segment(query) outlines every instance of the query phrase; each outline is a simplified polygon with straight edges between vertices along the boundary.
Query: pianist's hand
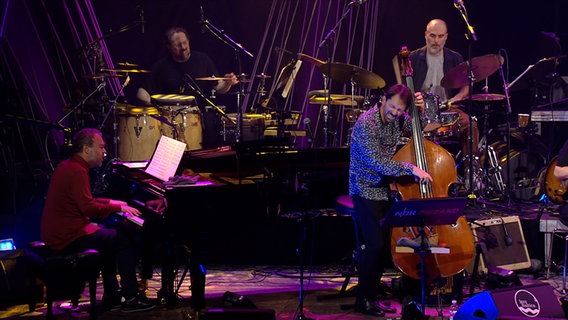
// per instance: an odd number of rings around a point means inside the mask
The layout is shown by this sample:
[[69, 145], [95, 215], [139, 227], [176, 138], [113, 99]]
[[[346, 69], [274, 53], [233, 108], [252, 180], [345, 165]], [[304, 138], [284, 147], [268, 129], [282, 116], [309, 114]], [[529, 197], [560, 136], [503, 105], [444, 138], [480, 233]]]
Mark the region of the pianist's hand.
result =
[[165, 200], [160, 198], [161, 199], [150, 200], [146, 202], [146, 207], [150, 208], [150, 209], [159, 214], [162, 215], [167, 207], [167, 204]]
[[133, 207], [131, 207], [127, 205], [122, 205], [121, 207], [121, 211], [127, 213], [128, 213], [135, 216], [140, 216], [141, 214], [141, 212], [137, 209]]

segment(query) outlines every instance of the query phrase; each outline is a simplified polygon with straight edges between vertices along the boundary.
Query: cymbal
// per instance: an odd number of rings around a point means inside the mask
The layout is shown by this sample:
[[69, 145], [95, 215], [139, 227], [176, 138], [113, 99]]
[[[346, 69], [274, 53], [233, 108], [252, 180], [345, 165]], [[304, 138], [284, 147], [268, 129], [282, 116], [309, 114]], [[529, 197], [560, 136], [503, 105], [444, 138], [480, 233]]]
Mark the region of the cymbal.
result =
[[[330, 94], [330, 104], [332, 105], [355, 106], [359, 105], [364, 101], [364, 97], [357, 95], [353, 97], [353, 101], [351, 95], [337, 94]], [[310, 104], [324, 104], [328, 102], [325, 95], [310, 94], [309, 101]], [[319, 91], [325, 91], [323, 90], [318, 90], [314, 92], [316, 93]]]
[[273, 77], [269, 75], [265, 75], [264, 73], [262, 73], [258, 75], [255, 75], [256, 78], [264, 79], [268, 79]]
[[318, 67], [319, 67], [325, 63], [325, 61], [323, 61], [309, 55], [302, 53], [298, 53], [298, 57], [300, 60], [304, 60], [309, 62], [313, 64]]
[[149, 70], [139, 69], [101, 69], [101, 71], [106, 72], [126, 73], [146, 73], [150, 72]]
[[[474, 83], [481, 81], [493, 74], [493, 73], [499, 69], [503, 62], [503, 57], [496, 54], [488, 54], [486, 55], [472, 58], [472, 70], [474, 79]], [[441, 83], [443, 88], [450, 89], [460, 88], [469, 85], [469, 61], [464, 61], [452, 69], [442, 78]]]
[[357, 87], [372, 89], [382, 88], [386, 85], [385, 80], [373, 72], [366, 70], [354, 65], [341, 63], [325, 63], [319, 66], [320, 71], [326, 75], [330, 76], [334, 80], [345, 83], [349, 83], [352, 79]]
[[125, 77], [125, 75], [116, 74], [106, 73], [97, 73], [99, 74], [84, 75], [83, 78], [93, 79], [112, 78], [121, 77]]
[[477, 101], [498, 101], [505, 100], [505, 95], [499, 94], [483, 93], [481, 94], [476, 94], [472, 95], [472, 100]]
[[117, 65], [125, 67], [138, 67], [138, 65], [133, 63], [125, 62], [118, 62]]
[[227, 77], [221, 77], [212, 76], [208, 77], [203, 77], [195, 78], [195, 80], [210, 81], [224, 81], [231, 80], [231, 78]]

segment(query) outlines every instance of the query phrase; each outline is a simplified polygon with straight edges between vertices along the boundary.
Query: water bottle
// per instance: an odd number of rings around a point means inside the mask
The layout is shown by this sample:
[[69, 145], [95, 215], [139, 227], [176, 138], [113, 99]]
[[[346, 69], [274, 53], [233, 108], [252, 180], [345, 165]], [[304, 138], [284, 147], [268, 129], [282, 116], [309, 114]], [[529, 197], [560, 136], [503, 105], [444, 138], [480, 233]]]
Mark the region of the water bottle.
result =
[[449, 319], [452, 320], [453, 320], [458, 310], [458, 305], [456, 300], [452, 300], [449, 309]]

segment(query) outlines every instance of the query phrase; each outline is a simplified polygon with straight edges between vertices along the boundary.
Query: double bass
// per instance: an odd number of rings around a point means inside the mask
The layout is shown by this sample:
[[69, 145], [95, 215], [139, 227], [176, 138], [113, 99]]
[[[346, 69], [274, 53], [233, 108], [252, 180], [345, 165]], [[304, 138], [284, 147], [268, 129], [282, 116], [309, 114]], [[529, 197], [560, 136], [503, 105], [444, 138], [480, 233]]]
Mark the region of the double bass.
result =
[[[415, 199], [423, 199], [448, 196], [448, 187], [457, 180], [457, 171], [455, 162], [451, 154], [444, 148], [428, 140], [423, 138], [419, 112], [413, 101], [410, 106], [410, 111], [412, 119], [412, 136], [409, 142], [394, 155], [393, 160], [395, 161], [412, 163], [432, 176], [434, 182], [416, 182], [413, 176], [396, 177], [391, 185], [391, 189], [399, 194], [402, 200]], [[465, 217], [461, 216], [453, 225], [428, 226], [424, 227], [424, 234], [430, 243], [450, 247], [450, 254], [427, 254], [424, 259], [426, 278], [428, 284], [441, 277], [450, 277], [463, 270], [472, 260], [475, 246], [472, 232]], [[421, 279], [420, 268], [421, 259], [418, 254], [396, 252], [396, 246], [398, 239], [405, 237], [413, 239], [421, 235], [417, 227], [398, 227], [392, 229], [391, 238], [391, 251], [395, 266], [406, 275], [415, 279]], [[405, 78], [405, 83], [414, 96], [415, 92], [412, 77], [412, 67], [408, 57], [410, 53], [407, 48], [403, 47], [399, 55], [401, 62], [401, 73]]]

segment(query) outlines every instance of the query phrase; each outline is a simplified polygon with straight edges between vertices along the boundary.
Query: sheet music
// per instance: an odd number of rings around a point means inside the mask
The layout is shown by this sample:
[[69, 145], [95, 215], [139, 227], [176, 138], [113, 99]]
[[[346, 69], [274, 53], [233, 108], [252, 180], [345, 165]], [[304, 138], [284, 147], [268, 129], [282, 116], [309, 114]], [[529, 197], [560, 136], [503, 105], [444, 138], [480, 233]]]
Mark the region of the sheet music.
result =
[[183, 155], [186, 145], [185, 143], [176, 140], [163, 135], [162, 135], [152, 158], [145, 171], [147, 173], [163, 181], [167, 181], [170, 177], [174, 176]]

